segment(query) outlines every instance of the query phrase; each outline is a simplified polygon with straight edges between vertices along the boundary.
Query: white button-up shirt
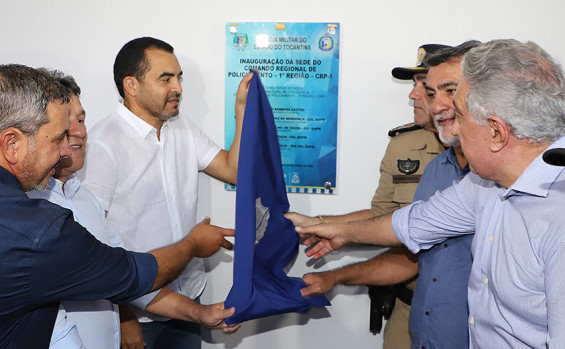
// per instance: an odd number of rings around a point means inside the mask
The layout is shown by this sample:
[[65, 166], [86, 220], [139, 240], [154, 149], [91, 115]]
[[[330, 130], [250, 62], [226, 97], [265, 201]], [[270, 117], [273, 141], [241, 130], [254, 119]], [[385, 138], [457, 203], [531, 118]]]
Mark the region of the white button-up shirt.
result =
[[[111, 348], [120, 349], [120, 324], [118, 307], [109, 301], [103, 299], [90, 301], [62, 301], [59, 309], [51, 340], [50, 347], [54, 349], [59, 348], [82, 348], [81, 341], [85, 348]], [[27, 193], [29, 197], [46, 199], [60, 206], [71, 210], [75, 220], [83, 226], [100, 241], [114, 247], [123, 247], [120, 237], [109, 229], [105, 222], [104, 211], [94, 196], [85, 189], [80, 187], [80, 181], [75, 177], [70, 177], [65, 184], [51, 177], [48, 189], [44, 191], [35, 191]]]
[[[86, 163], [82, 173], [84, 186], [94, 194], [108, 213], [107, 218], [108, 226], [120, 235], [127, 249], [144, 252], [165, 246], [180, 240], [195, 226], [198, 188], [198, 173], [208, 166], [221, 149], [185, 117], [177, 116], [163, 123], [158, 140], [156, 129], [135, 115], [122, 104], [118, 104], [115, 112], [94, 126], [89, 135]], [[177, 279], [168, 287], [191, 298], [195, 298], [202, 292], [206, 281], [203, 261], [195, 257]], [[156, 293], [140, 298], [135, 304], [143, 310]], [[141, 321], [159, 318], [147, 313], [137, 313]]]

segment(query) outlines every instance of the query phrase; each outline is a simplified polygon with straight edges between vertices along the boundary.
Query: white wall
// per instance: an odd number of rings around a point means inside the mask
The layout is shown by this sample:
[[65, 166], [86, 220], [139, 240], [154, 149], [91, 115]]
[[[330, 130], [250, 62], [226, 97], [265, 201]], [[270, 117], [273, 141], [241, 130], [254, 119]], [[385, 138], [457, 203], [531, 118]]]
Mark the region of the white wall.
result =
[[[388, 140], [386, 133], [389, 128], [412, 120], [407, 96], [411, 86], [393, 80], [390, 73], [393, 66], [414, 64], [417, 46], [424, 43], [457, 44], [468, 39], [488, 40], [498, 38], [512, 38], [535, 41], [561, 61], [565, 63], [565, 47], [563, 43], [565, 3], [556, 0], [516, 1], [479, 0], [466, 2], [440, 0], [433, 2], [409, 0], [383, 1], [351, 0], [226, 1], [210, 0], [206, 1], [180, 0], [158, 1], [141, 0], [113, 1], [109, 0], [85, 1], [60, 0], [48, 1], [3, 0], [0, 4], [0, 63], [21, 63], [36, 67], [45, 66], [62, 70], [75, 76], [83, 90], [82, 101], [87, 113], [87, 125], [91, 126], [110, 112], [118, 98], [112, 79], [112, 62], [120, 47], [130, 39], [141, 36], [155, 36], [173, 44], [185, 73], [184, 98], [181, 109], [221, 145], [223, 141], [224, 81], [224, 26], [227, 21], [296, 22], [341, 22], [341, 67], [338, 154], [338, 194], [333, 196], [290, 194], [291, 209], [308, 214], [336, 214], [366, 208], [378, 182], [378, 167]], [[324, 309], [315, 309], [304, 315], [290, 314], [249, 322], [235, 335], [225, 336], [217, 332], [206, 336], [205, 348], [299, 348], [314, 347], [337, 348], [380, 348], [382, 338], [368, 333], [368, 298], [364, 287], [338, 287], [329, 296], [334, 306]], [[201, 176], [199, 216], [211, 215], [215, 224], [233, 227], [235, 194], [224, 191], [222, 183]], [[231, 253], [219, 253], [210, 260], [209, 283], [202, 299], [206, 303], [224, 300], [231, 285]], [[376, 254], [375, 250], [366, 248], [358, 252], [335, 253], [314, 267], [329, 268]], [[297, 277], [313, 269], [301, 252], [290, 272]]]

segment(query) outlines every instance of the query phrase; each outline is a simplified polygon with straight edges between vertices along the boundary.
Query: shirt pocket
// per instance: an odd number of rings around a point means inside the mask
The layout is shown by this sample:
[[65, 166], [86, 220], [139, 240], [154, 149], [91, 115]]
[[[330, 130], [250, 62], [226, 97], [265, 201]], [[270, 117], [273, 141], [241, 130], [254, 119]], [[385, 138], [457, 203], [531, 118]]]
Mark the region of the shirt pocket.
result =
[[393, 201], [398, 203], [402, 206], [406, 206], [413, 202], [414, 195], [418, 184], [416, 183], [407, 183], [401, 184], [395, 186], [393, 197]]

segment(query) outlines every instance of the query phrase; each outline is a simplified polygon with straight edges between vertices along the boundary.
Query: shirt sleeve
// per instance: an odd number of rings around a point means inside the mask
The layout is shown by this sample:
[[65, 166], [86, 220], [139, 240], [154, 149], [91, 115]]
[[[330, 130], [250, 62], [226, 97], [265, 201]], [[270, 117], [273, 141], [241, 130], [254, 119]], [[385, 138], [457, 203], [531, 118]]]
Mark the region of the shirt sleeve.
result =
[[118, 176], [113, 153], [108, 147], [101, 143], [93, 142], [88, 145], [86, 161], [84, 168], [79, 175], [82, 185], [90, 191], [97, 199], [101, 204], [104, 210], [108, 212], [116, 188]]
[[119, 235], [109, 227], [109, 226], [104, 218], [104, 226], [107, 233], [108, 239], [108, 244], [112, 247], [119, 247], [123, 248], [125, 247], [123, 241]]
[[469, 234], [475, 232], [475, 207], [474, 203], [477, 177], [469, 174], [459, 183], [435, 194], [427, 201], [418, 201], [393, 213], [392, 220], [393, 229], [398, 239], [413, 253], [417, 253], [423, 249], [428, 249], [450, 237], [454, 237]]
[[123, 303], [147, 293], [152, 289], [157, 273], [158, 265], [152, 254], [131, 252], [120, 248], [112, 248], [100, 242], [80, 225], [73, 220], [72, 215], [63, 215], [56, 219], [36, 245], [37, 252], [31, 265], [32, 271], [31, 289], [33, 300], [36, 304], [64, 300], [85, 300], [108, 299], [115, 303]]
[[199, 171], [202, 171], [208, 167], [212, 161], [222, 149], [204, 133], [195, 125], [190, 121], [190, 125], [193, 135], [196, 148], [196, 152], [198, 161], [198, 165]]
[[130, 303], [136, 307], [140, 309], [145, 310], [147, 306], [161, 290], [162, 289], [157, 290], [149, 293], [136, 299], [131, 301]]
[[546, 303], [548, 323], [548, 340], [549, 348], [560, 348], [565, 342], [565, 294], [563, 291], [565, 288], [564, 268], [565, 264], [565, 245], [562, 244], [544, 261], [547, 269], [545, 275]]
[[[392, 144], [392, 140], [389, 144], [381, 162], [380, 169], [380, 176], [379, 183], [371, 202], [371, 211], [374, 216], [378, 216], [388, 214], [400, 208], [402, 206], [397, 202], [398, 198], [395, 201], [395, 185], [393, 182], [393, 177], [394, 169], [392, 165], [393, 157]], [[413, 190], [411, 193], [407, 193], [405, 200], [407, 204], [413, 201]]]

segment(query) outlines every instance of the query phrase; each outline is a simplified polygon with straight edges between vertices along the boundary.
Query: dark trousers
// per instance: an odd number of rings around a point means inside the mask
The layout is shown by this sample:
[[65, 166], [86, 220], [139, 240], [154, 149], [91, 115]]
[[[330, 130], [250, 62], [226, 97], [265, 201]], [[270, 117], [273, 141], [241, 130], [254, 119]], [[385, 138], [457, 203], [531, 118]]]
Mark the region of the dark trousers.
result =
[[141, 323], [144, 340], [146, 344], [146, 349], [175, 349], [179, 348], [186, 349], [200, 349], [201, 347], [200, 325], [190, 322], [172, 319], [172, 320], [160, 322], [161, 321], [156, 321]]

